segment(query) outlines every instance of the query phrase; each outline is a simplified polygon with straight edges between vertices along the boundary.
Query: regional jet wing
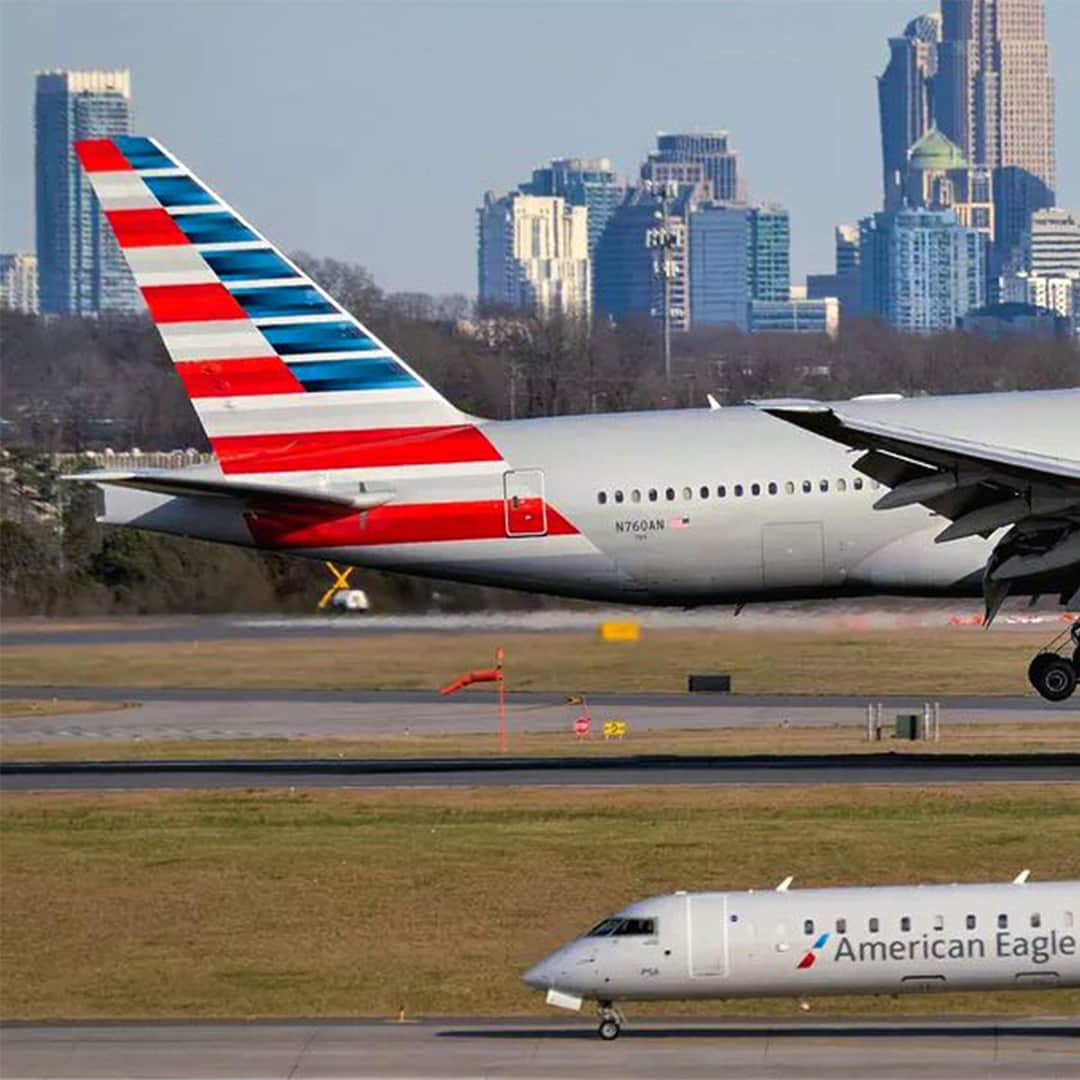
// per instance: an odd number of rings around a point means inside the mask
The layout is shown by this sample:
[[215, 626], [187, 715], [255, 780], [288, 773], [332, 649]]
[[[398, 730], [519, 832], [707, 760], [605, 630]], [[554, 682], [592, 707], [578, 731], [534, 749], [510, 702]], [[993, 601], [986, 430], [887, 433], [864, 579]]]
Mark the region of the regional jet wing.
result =
[[230, 498], [263, 504], [295, 504], [300, 503], [339, 506], [365, 511], [384, 504], [393, 498], [393, 490], [361, 490], [346, 493], [340, 489], [296, 488], [278, 484], [263, 484], [246, 479], [242, 481], [227, 479], [211, 474], [198, 474], [181, 470], [96, 470], [64, 476], [64, 480], [113, 485], [169, 495], [208, 498]]
[[991, 618], [1011, 583], [1023, 578], [1047, 577], [1069, 597], [1080, 587], [1080, 461], [1036, 454], [865, 419], [850, 412], [817, 402], [781, 401], [755, 403], [763, 412], [864, 453], [853, 467], [890, 488], [874, 505], [882, 510], [921, 504], [952, 522], [935, 537], [939, 543], [979, 535], [988, 537], [1002, 527], [1013, 527], [997, 545], [986, 572], [987, 613]]

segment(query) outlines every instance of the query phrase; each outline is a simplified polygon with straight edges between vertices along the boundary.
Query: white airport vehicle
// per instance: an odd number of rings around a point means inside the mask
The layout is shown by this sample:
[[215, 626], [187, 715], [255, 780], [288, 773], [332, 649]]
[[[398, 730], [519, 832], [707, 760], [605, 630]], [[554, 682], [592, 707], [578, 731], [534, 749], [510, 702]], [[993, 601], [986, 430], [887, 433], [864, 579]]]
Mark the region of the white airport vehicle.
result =
[[1026, 869], [1010, 884], [969, 884], [792, 889], [790, 877], [772, 891], [699, 893], [679, 892], [633, 903], [537, 963], [521, 976], [528, 986], [545, 991], [550, 1005], [579, 1011], [586, 1000], [598, 1003], [601, 1038], [614, 1039], [625, 1021], [615, 1004], [626, 1001], [787, 997], [800, 999], [827, 994], [894, 994], [921, 991], [969, 991], [1080, 986], [1080, 881], [1029, 883]]
[[[983, 596], [991, 619], [1007, 594], [1053, 596], [1080, 603], [1080, 389], [901, 400], [884, 394], [844, 403], [766, 402], [753, 406], [503, 421], [480, 420], [457, 409], [153, 138], [118, 136], [79, 142], [76, 149], [214, 450], [216, 463], [179, 470], [102, 470], [78, 476], [105, 488], [103, 522], [277, 551], [340, 563], [610, 602], [682, 606], [854, 595]], [[1040, 652], [1028, 674], [1043, 697], [1060, 701], [1075, 691], [1080, 638], [1073, 637], [1074, 656]]]

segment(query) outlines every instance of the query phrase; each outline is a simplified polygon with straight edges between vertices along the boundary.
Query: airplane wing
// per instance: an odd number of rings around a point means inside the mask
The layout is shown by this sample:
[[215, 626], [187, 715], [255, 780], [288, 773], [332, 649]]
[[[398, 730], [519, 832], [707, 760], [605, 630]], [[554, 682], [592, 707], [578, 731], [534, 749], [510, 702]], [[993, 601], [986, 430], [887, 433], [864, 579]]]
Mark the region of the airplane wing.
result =
[[308, 504], [339, 506], [357, 510], [371, 509], [391, 501], [394, 493], [390, 490], [359, 490], [353, 493], [337, 490], [310, 488], [301, 490], [284, 485], [264, 484], [249, 480], [239, 481], [211, 475], [198, 475], [179, 470], [95, 470], [63, 476], [63, 480], [112, 485], [177, 496], [236, 499], [265, 506]]
[[890, 488], [874, 505], [881, 510], [920, 504], [952, 522], [935, 537], [939, 543], [977, 535], [988, 537], [1000, 528], [1009, 527], [988, 562], [984, 584], [988, 619], [992, 619], [1012, 584], [1022, 579], [1046, 578], [1049, 589], [1061, 589], [1064, 601], [1080, 591], [1080, 461], [1034, 454], [862, 418], [840, 408], [814, 401], [757, 402], [757, 407], [782, 420], [864, 453], [853, 467]]

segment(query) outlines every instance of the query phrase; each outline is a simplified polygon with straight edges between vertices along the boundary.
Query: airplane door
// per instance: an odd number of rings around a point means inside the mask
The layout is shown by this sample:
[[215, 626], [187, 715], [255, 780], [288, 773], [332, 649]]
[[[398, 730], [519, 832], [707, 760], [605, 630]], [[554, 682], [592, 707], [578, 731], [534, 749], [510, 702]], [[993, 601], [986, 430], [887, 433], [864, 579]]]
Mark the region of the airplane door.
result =
[[820, 522], [768, 524], [762, 527], [763, 585], [767, 588], [809, 588], [824, 584], [824, 542], [823, 527]]
[[691, 894], [689, 898], [688, 923], [690, 974], [695, 977], [719, 977], [728, 975], [728, 920], [726, 895], [704, 894]]
[[544, 479], [542, 470], [536, 469], [507, 471], [504, 475], [504, 506], [506, 535], [512, 537], [541, 536], [547, 533], [546, 505], [544, 498]]

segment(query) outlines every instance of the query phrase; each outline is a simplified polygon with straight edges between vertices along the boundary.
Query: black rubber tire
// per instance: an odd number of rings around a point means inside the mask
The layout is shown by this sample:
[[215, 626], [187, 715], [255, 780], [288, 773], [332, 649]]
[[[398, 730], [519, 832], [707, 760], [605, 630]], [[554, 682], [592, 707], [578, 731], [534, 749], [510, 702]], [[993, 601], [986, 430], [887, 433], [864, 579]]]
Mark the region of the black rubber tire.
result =
[[611, 1041], [617, 1038], [620, 1032], [620, 1026], [617, 1021], [610, 1019], [601, 1020], [598, 1030], [598, 1034], [604, 1041]]
[[1043, 668], [1057, 658], [1055, 654], [1048, 652], [1041, 652], [1035, 656], [1029, 664], [1028, 674], [1029, 682], [1037, 691], [1040, 687]]
[[1078, 679], [1077, 670], [1070, 658], [1047, 654], [1049, 658], [1036, 666], [1036, 662], [1043, 659], [1037, 656], [1028, 672], [1035, 688], [1044, 699], [1053, 702], [1061, 702], [1071, 697], [1076, 688]]

